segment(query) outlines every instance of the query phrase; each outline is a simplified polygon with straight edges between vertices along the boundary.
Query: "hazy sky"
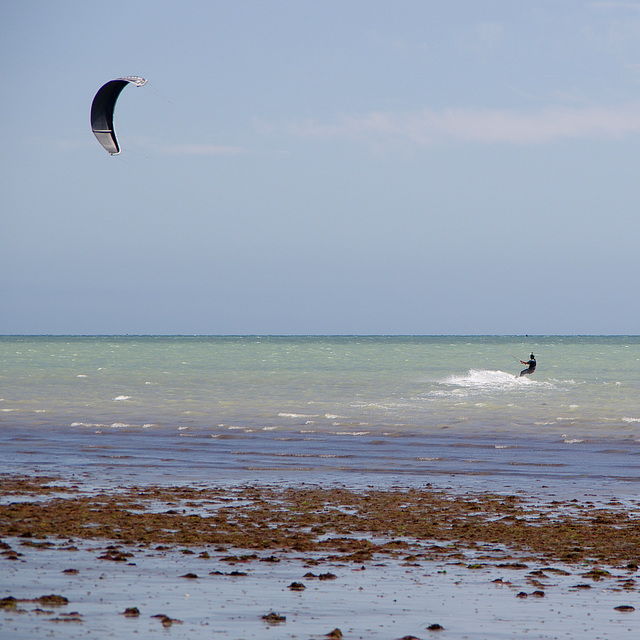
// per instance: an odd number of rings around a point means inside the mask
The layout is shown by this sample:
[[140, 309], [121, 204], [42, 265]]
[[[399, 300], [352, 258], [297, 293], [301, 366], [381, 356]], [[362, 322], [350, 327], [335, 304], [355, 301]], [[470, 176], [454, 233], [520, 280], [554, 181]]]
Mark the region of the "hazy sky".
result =
[[[532, 0], [201, 0], [76, 0], [0, 0], [0, 56], [2, 155], [0, 174], [0, 333], [277, 334], [640, 334], [640, 1]], [[116, 108], [116, 127], [123, 154], [109, 157], [90, 132], [89, 111], [94, 94], [105, 81], [125, 75], [144, 75], [149, 85], [124, 89]]]

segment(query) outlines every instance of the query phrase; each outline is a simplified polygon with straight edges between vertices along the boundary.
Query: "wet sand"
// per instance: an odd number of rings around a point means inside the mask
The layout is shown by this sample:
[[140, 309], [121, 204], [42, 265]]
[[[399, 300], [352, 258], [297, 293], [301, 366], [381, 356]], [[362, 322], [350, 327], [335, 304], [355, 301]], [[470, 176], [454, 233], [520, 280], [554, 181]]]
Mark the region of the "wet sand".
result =
[[306, 484], [295, 486], [130, 486], [105, 490], [52, 478], [5, 475], [0, 476], [0, 533], [1, 545], [0, 618], [4, 638], [43, 637], [123, 637], [161, 633], [176, 638], [434, 638], [633, 638], [640, 633], [639, 573], [640, 529], [638, 503], [540, 498], [479, 492], [461, 494], [431, 488], [353, 489]]

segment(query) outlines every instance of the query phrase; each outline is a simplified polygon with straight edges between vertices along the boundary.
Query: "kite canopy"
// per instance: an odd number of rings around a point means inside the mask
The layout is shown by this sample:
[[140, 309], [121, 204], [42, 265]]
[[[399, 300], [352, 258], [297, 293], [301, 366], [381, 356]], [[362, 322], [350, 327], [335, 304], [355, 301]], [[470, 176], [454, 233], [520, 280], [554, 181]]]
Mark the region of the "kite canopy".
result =
[[129, 84], [133, 84], [138, 87], [145, 85], [147, 80], [138, 76], [128, 76], [109, 81], [100, 88], [94, 97], [91, 109], [91, 124], [94, 135], [107, 152], [116, 156], [120, 151], [113, 124], [113, 119], [115, 104], [122, 90]]

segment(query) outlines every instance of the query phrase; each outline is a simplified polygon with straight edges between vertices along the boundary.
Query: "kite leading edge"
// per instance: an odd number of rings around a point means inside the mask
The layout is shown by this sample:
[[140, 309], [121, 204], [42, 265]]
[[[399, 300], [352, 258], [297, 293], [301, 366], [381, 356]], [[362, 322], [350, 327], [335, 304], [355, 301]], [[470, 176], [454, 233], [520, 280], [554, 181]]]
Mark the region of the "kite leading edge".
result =
[[113, 119], [115, 104], [122, 90], [129, 84], [133, 84], [138, 87], [145, 85], [147, 80], [138, 76], [127, 76], [109, 81], [100, 88], [93, 99], [91, 110], [91, 128], [96, 138], [106, 151], [112, 155], [118, 155], [120, 151], [113, 124]]

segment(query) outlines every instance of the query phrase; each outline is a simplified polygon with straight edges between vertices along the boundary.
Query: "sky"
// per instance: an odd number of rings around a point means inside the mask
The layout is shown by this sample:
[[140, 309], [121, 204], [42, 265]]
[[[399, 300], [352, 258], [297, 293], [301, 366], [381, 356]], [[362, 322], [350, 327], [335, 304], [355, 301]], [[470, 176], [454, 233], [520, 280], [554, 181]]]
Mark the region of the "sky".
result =
[[[532, 0], [116, 0], [0, 0], [0, 130], [0, 334], [640, 334], [640, 1]], [[125, 88], [116, 105], [115, 126], [123, 153], [111, 157], [95, 140], [88, 120], [93, 95], [106, 81], [130, 74], [146, 77], [148, 85]]]

